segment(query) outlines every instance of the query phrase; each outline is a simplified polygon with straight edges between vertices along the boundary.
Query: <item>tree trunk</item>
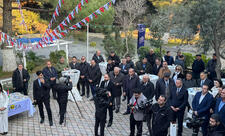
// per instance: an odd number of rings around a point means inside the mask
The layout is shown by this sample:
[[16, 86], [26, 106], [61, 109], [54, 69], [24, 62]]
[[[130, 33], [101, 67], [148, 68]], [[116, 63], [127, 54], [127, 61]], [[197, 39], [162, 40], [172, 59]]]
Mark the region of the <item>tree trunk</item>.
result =
[[[221, 59], [220, 55], [219, 48], [214, 48], [217, 58], [217, 62], [216, 69], [215, 70], [217, 75], [217, 79], [221, 79]], [[218, 47], [217, 45], [216, 47]]]
[[9, 35], [13, 34], [12, 33], [12, 1], [10, 0], [3, 0], [3, 29], [2, 31]]

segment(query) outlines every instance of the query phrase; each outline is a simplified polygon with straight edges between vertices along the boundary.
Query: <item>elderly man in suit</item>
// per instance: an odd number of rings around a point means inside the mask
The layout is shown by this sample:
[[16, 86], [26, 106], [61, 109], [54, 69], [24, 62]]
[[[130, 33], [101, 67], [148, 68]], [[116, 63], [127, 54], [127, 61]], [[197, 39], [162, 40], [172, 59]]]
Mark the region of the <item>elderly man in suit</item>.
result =
[[142, 129], [144, 117], [144, 113], [143, 109], [141, 109], [139, 105], [140, 105], [146, 102], [147, 100], [147, 98], [142, 94], [140, 89], [136, 88], [134, 90], [133, 88], [133, 93], [134, 93], [132, 97], [129, 102], [129, 106], [131, 107], [130, 122], [130, 136], [134, 136], [135, 134], [135, 125], [137, 128], [137, 135], [135, 136], [142, 136]]
[[223, 89], [221, 93], [221, 98], [217, 98], [216, 106], [214, 112], [219, 115], [221, 122], [225, 127], [225, 87], [223, 87]]
[[102, 55], [101, 56], [101, 51], [99, 50], [97, 51], [96, 52], [92, 58], [94, 60], [96, 60], [94, 61], [98, 64], [105, 61], [104, 60], [104, 59]]
[[171, 93], [169, 99], [169, 104], [171, 108], [172, 114], [172, 123], [175, 123], [177, 118], [178, 120], [178, 136], [182, 136], [183, 126], [183, 122], [185, 109], [188, 103], [188, 94], [187, 90], [183, 87], [182, 78], [181, 80], [180, 78], [176, 80], [176, 86], [173, 87], [170, 93]]
[[129, 74], [128, 73], [129, 68], [131, 68], [131, 67], [128, 63], [127, 65], [127, 60], [126, 59], [122, 59], [122, 63], [119, 65], [119, 69], [120, 68], [122, 73], [125, 75]]
[[207, 78], [207, 74], [203, 72], [201, 72], [200, 75], [200, 79], [197, 80], [197, 85], [198, 87], [202, 87], [204, 85], [208, 85], [210, 91], [211, 89], [214, 85], [212, 81], [211, 80]]
[[195, 116], [198, 117], [203, 117], [205, 118], [204, 122], [201, 127], [202, 129], [203, 136], [207, 136], [208, 131], [207, 129], [209, 124], [210, 112], [211, 105], [213, 101], [213, 96], [209, 93], [209, 89], [208, 85], [203, 85], [202, 90], [202, 92], [197, 92], [192, 102], [192, 106], [194, 113]]
[[[139, 88], [140, 86], [140, 82], [139, 78], [135, 73], [134, 69], [130, 68], [129, 70], [129, 74], [124, 77], [123, 85], [124, 93], [124, 94], [122, 95], [127, 96], [127, 103], [128, 105], [131, 98], [133, 95], [133, 89], [135, 88]], [[125, 113], [122, 114], [124, 115], [130, 114], [130, 108], [131, 107], [127, 106], [127, 109]]]
[[36, 73], [38, 77], [38, 79], [36, 79], [33, 83], [33, 97], [35, 104], [36, 102], [38, 106], [41, 119], [40, 124], [44, 123], [44, 120], [45, 116], [44, 118], [43, 103], [44, 103], [46, 110], [47, 110], [50, 127], [51, 126], [53, 125], [52, 118], [52, 114], [50, 106], [50, 86], [49, 82], [45, 79], [44, 78], [42, 71], [37, 71]]

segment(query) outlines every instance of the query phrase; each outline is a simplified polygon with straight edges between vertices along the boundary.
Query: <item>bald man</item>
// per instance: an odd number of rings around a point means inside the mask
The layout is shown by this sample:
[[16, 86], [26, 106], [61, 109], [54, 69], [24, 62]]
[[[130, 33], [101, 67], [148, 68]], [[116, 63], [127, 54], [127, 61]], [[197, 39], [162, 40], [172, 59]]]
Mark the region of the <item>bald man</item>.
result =
[[99, 50], [97, 51], [96, 52], [92, 58], [93, 61], [94, 59], [96, 63], [99, 64], [99, 63], [104, 62], [104, 59], [102, 55], [101, 56], [101, 51]]
[[156, 56], [153, 49], [150, 49], [148, 55], [147, 53], [146, 57], [149, 63], [153, 66], [155, 63]]

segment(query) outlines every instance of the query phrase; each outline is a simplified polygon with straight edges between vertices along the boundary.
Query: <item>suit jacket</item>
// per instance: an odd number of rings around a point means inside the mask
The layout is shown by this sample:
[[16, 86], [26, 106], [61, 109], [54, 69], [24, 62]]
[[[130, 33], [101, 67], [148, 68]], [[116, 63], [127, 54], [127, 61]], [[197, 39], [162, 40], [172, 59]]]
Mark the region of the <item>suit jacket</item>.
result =
[[198, 116], [201, 117], [205, 117], [209, 118], [210, 116], [210, 108], [213, 101], [213, 96], [209, 93], [207, 93], [203, 100], [202, 100], [200, 104], [199, 103], [199, 102], [202, 92], [197, 92], [192, 102], [192, 105], [193, 111], [197, 111], [198, 112]]
[[124, 92], [126, 92], [126, 96], [127, 94], [128, 98], [131, 98], [133, 95], [133, 89], [140, 87], [140, 81], [138, 76], [136, 75], [134, 75], [134, 76], [130, 78], [129, 74], [128, 76], [127, 74], [124, 78], [123, 85]]
[[[122, 73], [125, 75], [127, 75], [129, 70], [131, 67], [129, 64], [126, 64], [125, 67], [122, 63], [119, 65], [119, 69], [120, 68]], [[124, 66], [124, 67], [123, 68], [123, 66]]]
[[53, 67], [51, 67], [51, 72], [48, 67], [46, 67], [42, 70], [43, 72], [43, 74], [45, 78], [46, 79], [51, 82], [49, 83], [51, 84], [55, 84], [56, 82], [56, 80], [52, 81], [50, 81], [50, 77], [51, 78], [55, 77], [57, 79], [58, 78], [58, 74], [57, 70]]
[[121, 61], [120, 60], [119, 56], [115, 55], [116, 56], [111, 57], [113, 56], [109, 56], [108, 59], [110, 59], [116, 62], [113, 64], [118, 67]]
[[154, 90], [154, 84], [150, 81], [148, 82], [146, 83], [148, 84], [146, 84], [142, 82], [140, 88], [141, 89], [144, 96], [149, 100], [153, 98], [155, 93]]
[[[137, 99], [137, 103], [134, 107], [134, 108], [133, 112], [132, 110], [130, 111], [134, 113], [133, 114], [135, 120], [138, 121], [143, 121], [144, 117], [144, 113], [142, 109], [139, 108], [139, 106], [147, 101], [147, 99], [143, 94]], [[134, 104], [136, 101], [135, 97], [133, 95], [132, 98], [131, 98], [129, 103], [130, 105], [134, 105]]]
[[174, 64], [174, 58], [171, 56], [169, 56], [165, 55], [164, 57], [165, 61], [169, 64], [167, 65], [171, 65]]
[[190, 88], [195, 87], [197, 86], [196, 82], [197, 81], [193, 79], [189, 80], [184, 79], [183, 81], [183, 85], [186, 89]]
[[12, 78], [13, 88], [15, 88], [17, 89], [15, 90], [24, 88], [27, 89], [28, 87], [28, 82], [30, 78], [30, 76], [27, 70], [26, 69], [22, 69], [22, 75], [23, 77], [22, 78], [23, 80], [26, 79], [26, 82], [22, 81], [21, 82], [20, 73], [18, 69], [18, 67], [13, 73]]
[[69, 65], [71, 69], [77, 69], [78, 71], [79, 67], [79, 63], [77, 63], [79, 62], [75, 63], [75, 66], [72, 61]]
[[161, 64], [157, 69], [157, 65], [155, 63], [153, 66], [153, 70], [152, 70], [154, 75], [158, 75], [159, 71], [162, 66]]
[[155, 63], [156, 56], [154, 52], [151, 56], [148, 52], [148, 54], [146, 56], [147, 59], [150, 64], [152, 65], [156, 64]]
[[[112, 96], [115, 97], [120, 97], [122, 94], [122, 88], [124, 76], [121, 72], [116, 76], [115, 75], [113, 71], [112, 70], [109, 74], [111, 82], [113, 83], [112, 92]], [[119, 83], [119, 85], [115, 85], [118, 83]]]
[[219, 115], [220, 119], [224, 126], [225, 126], [225, 104], [220, 111], [218, 111], [219, 107], [219, 105], [222, 100], [221, 98], [218, 98], [216, 102], [216, 106], [215, 107], [214, 112]]
[[195, 60], [192, 65], [193, 74], [199, 74], [204, 71], [205, 67], [205, 65], [203, 61], [204, 60], [197, 61], [199, 60]]
[[[145, 65], [145, 69], [143, 66], [143, 63], [141, 62], [137, 62], [136, 64], [135, 71], [136, 71], [138, 75], [142, 75], [148, 73], [148, 74], [152, 73], [152, 65], [150, 63], [146, 63]], [[144, 72], [141, 72], [142, 69]]]
[[94, 59], [97, 64], [105, 61], [104, 60], [104, 59], [101, 54], [99, 57], [99, 59], [95, 53], [94, 56], [92, 58], [93, 61]]
[[[179, 73], [177, 77], [177, 78], [181, 78], [182, 79], [186, 77], [181, 73]], [[175, 72], [172, 77], [173, 79], [175, 75]]]
[[92, 67], [93, 66], [89, 66], [88, 69], [88, 73], [87, 78], [88, 80], [92, 80], [92, 82], [90, 84], [96, 85], [99, 84], [100, 80], [101, 80], [102, 74], [98, 65], [96, 63], [96, 65]]
[[44, 85], [42, 82], [40, 87], [39, 83], [37, 78], [33, 83], [33, 99], [38, 101], [42, 99], [40, 98], [49, 99], [50, 99], [50, 85], [48, 81], [49, 80], [44, 79], [45, 81]]
[[170, 95], [169, 102], [170, 106], [174, 106], [172, 107], [179, 108], [181, 110], [185, 110], [186, 107], [188, 103], [188, 92], [183, 86], [180, 90], [178, 94], [177, 92], [177, 88], [178, 87], [174, 86], [170, 93], [171, 93]]
[[[165, 92], [166, 86], [164, 79], [159, 79], [156, 83], [155, 96], [156, 94], [156, 99], [157, 101], [160, 95], [165, 95], [166, 90]], [[169, 89], [171, 92], [172, 89], [175, 85], [174, 81], [170, 78], [169, 81]]]
[[[207, 78], [203, 84], [204, 85], [208, 85], [209, 86], [209, 90], [211, 90], [211, 89], [214, 85], [212, 81], [211, 80]], [[198, 79], [197, 81], [197, 85], [198, 87], [202, 87], [201, 84], [201, 79]]]
[[[108, 89], [106, 90], [109, 91], [112, 95], [113, 91], [113, 84], [110, 80], [107, 86], [105, 88], [105, 83], [107, 82], [103, 81], [102, 81], [100, 85], [100, 88]], [[110, 102], [113, 102], [113, 100], [111, 96], [110, 98]]]
[[84, 63], [80, 63], [78, 71], [79, 69], [80, 71], [80, 76], [85, 76], [85, 78], [83, 79], [80, 78], [80, 80], [84, 80], [87, 79], [88, 74], [88, 70], [90, 66], [89, 63], [85, 62]]

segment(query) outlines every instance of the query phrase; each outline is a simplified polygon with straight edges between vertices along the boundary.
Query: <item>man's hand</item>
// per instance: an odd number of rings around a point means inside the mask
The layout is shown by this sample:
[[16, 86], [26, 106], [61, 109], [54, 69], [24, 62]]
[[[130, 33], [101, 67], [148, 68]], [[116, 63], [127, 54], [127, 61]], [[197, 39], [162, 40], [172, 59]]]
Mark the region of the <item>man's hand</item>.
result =
[[181, 109], [178, 108], [174, 108], [178, 111]]
[[86, 76], [83, 75], [79, 77], [83, 78], [82, 79]]
[[3, 107], [1, 109], [0, 107], [0, 111], [3, 111], [7, 108]]
[[212, 108], [210, 108], [210, 113], [213, 114], [214, 112]]
[[28, 80], [24, 79], [24, 83], [25, 82]]
[[145, 72], [143, 71], [145, 70], [140, 70], [141, 73]]
[[112, 96], [110, 92], [108, 92], [108, 96], [111, 97]]
[[71, 79], [68, 81], [72, 83], [72, 80]]
[[64, 68], [64, 71], [69, 70], [68, 68]]
[[43, 83], [44, 85], [45, 81], [42, 77], [42, 79], [40, 79], [41, 83]]
[[53, 77], [49, 79], [51, 80], [52, 81], [53, 81], [57, 78]]
[[126, 92], [125, 93], [124, 91], [123, 96], [126, 96]]
[[111, 103], [108, 105], [112, 106], [112, 103]]
[[114, 84], [117, 86], [119, 86], [119, 83]]
[[198, 116], [198, 112], [196, 111], [194, 111], [194, 113], [197, 117]]
[[91, 83], [94, 81], [90, 80], [88, 81]]
[[175, 112], [177, 112], [177, 109], [172, 106], [171, 105], [171, 109]]

